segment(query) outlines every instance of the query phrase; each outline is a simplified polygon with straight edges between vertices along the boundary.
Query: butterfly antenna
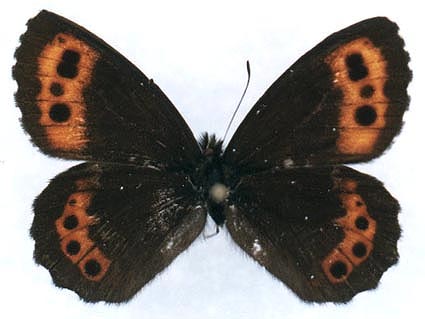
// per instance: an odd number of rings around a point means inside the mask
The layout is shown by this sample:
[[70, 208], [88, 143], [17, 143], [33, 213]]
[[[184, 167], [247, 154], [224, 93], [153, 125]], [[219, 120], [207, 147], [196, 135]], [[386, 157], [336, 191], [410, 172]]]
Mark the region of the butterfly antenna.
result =
[[250, 76], [251, 74], [249, 61], [246, 62], [247, 72], [248, 76], [245, 88], [238, 104], [231, 118], [224, 135], [223, 141], [225, 140], [232, 123], [239, 108], [242, 102], [248, 88], [250, 80]]

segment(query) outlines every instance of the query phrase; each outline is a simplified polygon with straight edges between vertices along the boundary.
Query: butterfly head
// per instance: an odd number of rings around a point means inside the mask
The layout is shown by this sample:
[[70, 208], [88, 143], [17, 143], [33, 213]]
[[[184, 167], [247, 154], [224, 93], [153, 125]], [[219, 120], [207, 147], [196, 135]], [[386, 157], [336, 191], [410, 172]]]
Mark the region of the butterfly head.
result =
[[198, 142], [199, 145], [201, 149], [202, 153], [206, 158], [210, 158], [219, 157], [222, 155], [223, 151], [223, 140], [217, 139], [216, 135], [214, 134], [210, 135], [206, 132], [204, 132], [201, 136]]

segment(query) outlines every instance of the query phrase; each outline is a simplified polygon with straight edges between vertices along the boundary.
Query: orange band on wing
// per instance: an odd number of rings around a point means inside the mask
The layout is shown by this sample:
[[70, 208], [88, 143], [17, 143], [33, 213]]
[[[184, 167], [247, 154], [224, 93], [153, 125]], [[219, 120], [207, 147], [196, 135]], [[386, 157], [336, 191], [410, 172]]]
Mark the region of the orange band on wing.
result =
[[341, 89], [343, 95], [340, 110], [338, 127], [339, 129], [339, 136], [337, 142], [337, 148], [340, 153], [347, 154], [366, 154], [372, 152], [380, 134], [380, 130], [386, 126], [385, 115], [388, 105], [388, 100], [384, 93], [384, 88], [387, 77], [387, 73], [386, 68], [387, 64], [380, 50], [367, 38], [359, 38], [340, 47], [327, 57], [326, 61], [330, 66], [335, 79], [333, 81], [335, 86]]
[[69, 196], [66, 203], [62, 214], [55, 222], [57, 232], [59, 236], [61, 249], [64, 254], [73, 264], [77, 264], [83, 276], [87, 279], [93, 281], [100, 281], [106, 273], [111, 263], [110, 259], [107, 258], [97, 246], [95, 242], [89, 237], [89, 226], [97, 223], [97, 218], [89, 213], [88, 210], [94, 194], [86, 189], [92, 189], [98, 182], [94, 179], [81, 179], [74, 182], [78, 190]]
[[342, 180], [340, 187], [341, 194], [340, 195], [341, 204], [347, 213], [343, 216], [335, 221], [336, 225], [344, 230], [344, 239], [338, 245], [322, 262], [322, 268], [329, 281], [335, 284], [345, 281], [349, 277], [355, 266], [357, 266], [368, 258], [373, 248], [373, 240], [376, 230], [376, 221], [369, 215], [366, 204], [360, 195], [355, 193], [358, 184], [353, 180]]
[[94, 50], [82, 41], [68, 34], [61, 33], [56, 35], [54, 39], [44, 47], [38, 58], [38, 75], [41, 85], [41, 90], [37, 98], [37, 103], [41, 113], [39, 124], [45, 128], [45, 133], [52, 148], [67, 151], [74, 151], [83, 149], [87, 143], [85, 115], [86, 111], [86, 106], [83, 95], [83, 91], [91, 82], [92, 71], [99, 54]]

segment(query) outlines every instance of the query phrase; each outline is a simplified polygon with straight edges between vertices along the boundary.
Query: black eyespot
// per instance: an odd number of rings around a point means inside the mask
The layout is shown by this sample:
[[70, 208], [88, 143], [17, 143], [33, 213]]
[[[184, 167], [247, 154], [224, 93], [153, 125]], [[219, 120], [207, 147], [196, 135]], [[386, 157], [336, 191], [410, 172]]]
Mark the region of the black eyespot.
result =
[[77, 64], [80, 60], [80, 54], [77, 52], [73, 50], [65, 50], [62, 56], [62, 61], [71, 64]]
[[89, 259], [84, 266], [84, 270], [86, 274], [92, 277], [93, 277], [99, 274], [101, 270], [101, 265], [94, 259]]
[[72, 240], [67, 244], [66, 249], [67, 253], [70, 255], [77, 255], [79, 252], [81, 248], [80, 243], [74, 240]]
[[78, 225], [78, 220], [76, 216], [75, 215], [71, 215], [66, 217], [63, 223], [64, 228], [68, 229], [69, 230], [76, 228]]
[[61, 76], [67, 78], [74, 78], [76, 77], [78, 73], [78, 69], [77, 65], [80, 59], [80, 55], [78, 52], [71, 50], [65, 50], [65, 52], [63, 53], [61, 62], [58, 64], [57, 69], [57, 73]]
[[78, 69], [75, 65], [71, 65], [61, 62], [57, 67], [57, 73], [61, 76], [65, 78], [71, 78], [71, 79], [76, 77], [78, 73]]
[[356, 206], [359, 207], [363, 206], [363, 202], [359, 201], [356, 201]]
[[368, 105], [364, 105], [358, 108], [357, 109], [355, 115], [355, 119], [358, 124], [364, 126], [368, 126], [372, 124], [376, 121], [377, 115], [376, 111], [375, 110], [372, 106]]
[[365, 230], [369, 227], [369, 223], [367, 219], [365, 217], [361, 216], [355, 220], [355, 224], [358, 229], [361, 230]]
[[50, 118], [55, 122], [59, 123], [66, 122], [69, 118], [71, 114], [68, 105], [62, 103], [58, 103], [51, 106], [49, 113]]
[[330, 268], [330, 272], [334, 278], [339, 279], [346, 275], [347, 273], [347, 267], [345, 263], [341, 261], [336, 261], [336, 262], [332, 264]]
[[64, 94], [64, 92], [63, 88], [61, 84], [56, 82], [53, 82], [50, 87], [50, 91], [52, 95], [56, 96], [60, 96]]
[[366, 85], [361, 88], [360, 95], [363, 98], [371, 98], [374, 93], [375, 89], [370, 85]]
[[359, 242], [352, 247], [352, 251], [355, 256], [359, 258], [361, 258], [365, 256], [367, 252], [367, 248], [366, 247], [363, 243]]
[[69, 200], [68, 204], [71, 206], [74, 206], [77, 202], [78, 201], [74, 198], [70, 200]]
[[346, 65], [348, 69], [350, 79], [353, 81], [357, 81], [362, 79], [366, 77], [368, 74], [368, 70], [366, 66], [364, 65], [364, 61], [362, 55], [358, 53], [348, 55], [345, 60]]

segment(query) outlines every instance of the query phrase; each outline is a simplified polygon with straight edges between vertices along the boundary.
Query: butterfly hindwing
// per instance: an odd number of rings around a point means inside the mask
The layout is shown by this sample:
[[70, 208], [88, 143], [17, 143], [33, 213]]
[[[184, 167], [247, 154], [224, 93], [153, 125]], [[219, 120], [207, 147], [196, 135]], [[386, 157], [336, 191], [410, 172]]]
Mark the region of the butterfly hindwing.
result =
[[226, 213], [226, 225], [232, 237], [242, 249], [288, 286], [303, 300], [319, 302], [346, 302], [359, 292], [376, 287], [384, 271], [398, 261], [397, 242], [401, 234], [397, 218], [399, 207], [397, 202], [376, 179], [344, 166], [323, 168], [301, 168], [289, 170], [262, 173], [243, 178], [230, 199], [230, 205]]
[[404, 41], [399, 37], [397, 25], [386, 18], [377, 17], [360, 22], [336, 33], [327, 38], [293, 64], [265, 93], [253, 107], [232, 138], [224, 155], [226, 161], [233, 164], [243, 173], [248, 173], [269, 167], [295, 167], [307, 165], [326, 165], [365, 161], [378, 156], [387, 148], [401, 127], [403, 114], [408, 105], [407, 86], [411, 78], [411, 73], [407, 64], [409, 60], [408, 54], [404, 51]]
[[176, 109], [160, 89], [130, 62], [99, 38], [69, 20], [47, 11], [41, 11], [37, 16], [29, 21], [27, 31], [21, 38], [21, 44], [15, 53], [16, 59], [13, 74], [18, 83], [16, 98], [17, 104], [22, 112], [22, 123], [34, 142], [41, 150], [50, 155], [67, 158], [138, 164], [152, 162], [170, 166], [183, 161], [189, 161], [199, 154], [199, 149], [190, 130]]
[[163, 269], [198, 236], [205, 224], [206, 212], [194, 199], [193, 188], [184, 177], [164, 173], [154, 168], [137, 168], [125, 165], [81, 164], [55, 177], [34, 203], [34, 221], [30, 232], [35, 240], [35, 260], [49, 270], [56, 285], [74, 290], [85, 301], [94, 301], [121, 302], [129, 300], [137, 291]]

